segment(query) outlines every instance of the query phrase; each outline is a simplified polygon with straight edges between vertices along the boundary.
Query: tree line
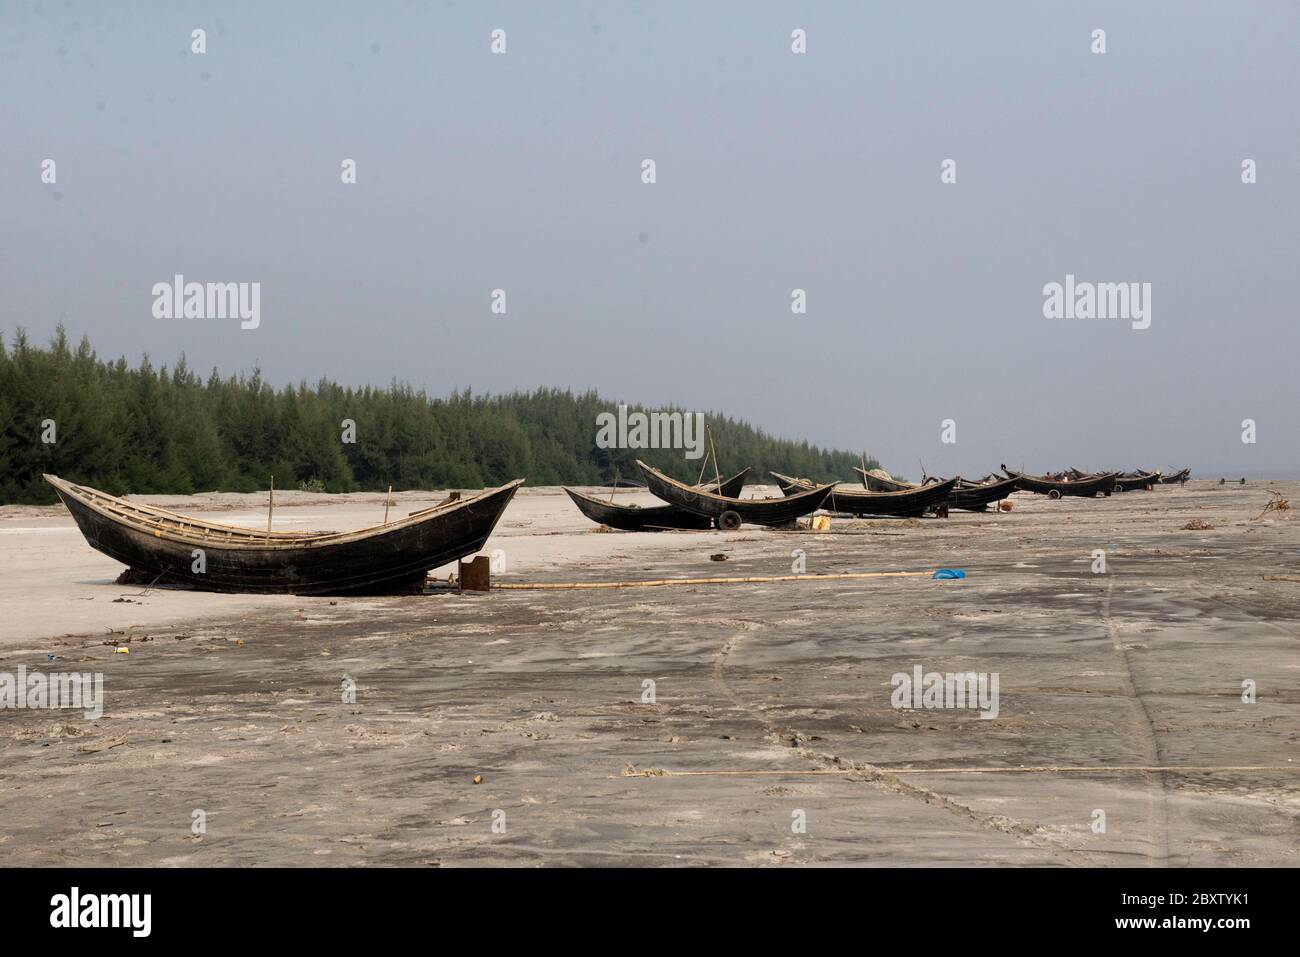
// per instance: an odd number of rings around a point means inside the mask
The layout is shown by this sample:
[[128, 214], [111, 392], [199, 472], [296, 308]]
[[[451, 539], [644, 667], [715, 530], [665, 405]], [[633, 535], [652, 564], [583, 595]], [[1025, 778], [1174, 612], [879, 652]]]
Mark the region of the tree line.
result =
[[[137, 365], [100, 359], [84, 336], [74, 349], [61, 325], [47, 347], [34, 346], [20, 329], [7, 346], [0, 335], [0, 503], [49, 503], [57, 500], [41, 476], [47, 472], [115, 494], [262, 490], [274, 479], [275, 487], [324, 491], [483, 488], [525, 476], [532, 485], [593, 485], [619, 479], [641, 481], [634, 459], [642, 459], [683, 480], [696, 481], [704, 460], [687, 460], [681, 450], [598, 448], [597, 415], [617, 411], [617, 405], [595, 394], [550, 388], [499, 395], [474, 395], [468, 388], [440, 398], [396, 380], [384, 388], [351, 388], [326, 380], [277, 388], [263, 380], [260, 370], [222, 376], [215, 369], [205, 378], [192, 371], [183, 355], [171, 366], [154, 367], [147, 354]], [[849, 479], [858, 456], [770, 436], [742, 421], [710, 413], [706, 415], [724, 475], [748, 466], [755, 481], [766, 480], [769, 469], [820, 480]]]

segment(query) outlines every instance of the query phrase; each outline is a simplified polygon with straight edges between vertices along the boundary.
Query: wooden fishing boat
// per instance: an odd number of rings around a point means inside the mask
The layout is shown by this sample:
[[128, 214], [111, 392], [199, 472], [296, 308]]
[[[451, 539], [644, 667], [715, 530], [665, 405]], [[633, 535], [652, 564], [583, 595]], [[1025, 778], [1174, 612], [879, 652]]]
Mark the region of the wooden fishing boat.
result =
[[1095, 497], [1098, 493], [1109, 496], [1114, 488], [1116, 472], [1090, 476], [1075, 480], [1057, 480], [1042, 476], [1036, 476], [1009, 469], [1003, 464], [1001, 468], [1008, 477], [1017, 479], [1019, 489], [1047, 495], [1053, 498], [1068, 496]]
[[[1140, 470], [1129, 472], [1123, 472], [1115, 474], [1115, 483], [1112, 491], [1121, 492], [1144, 489], [1153, 486], [1159, 482], [1160, 473]], [[1074, 480], [1089, 478], [1090, 474], [1076, 468], [1069, 468], [1066, 473]]]
[[991, 482], [970, 482], [960, 481], [950, 495], [948, 501], [949, 507], [963, 510], [984, 511], [991, 505], [1006, 498], [1020, 487], [1018, 478], [1008, 478]]
[[[949, 508], [974, 511], [986, 511], [989, 505], [1006, 498], [1018, 488], [1018, 480], [999, 476], [988, 476], [983, 480], [971, 481], [959, 478], [947, 501]], [[870, 491], [881, 492], [911, 491], [944, 481], [928, 475], [923, 484], [906, 483], [873, 475], [856, 466], [854, 470], [860, 475]]]
[[1163, 484], [1181, 484], [1187, 481], [1190, 475], [1190, 468], [1186, 468], [1168, 475], [1162, 475], [1159, 481]]
[[54, 487], [91, 547], [127, 565], [141, 579], [188, 585], [204, 591], [309, 594], [375, 593], [421, 588], [427, 571], [480, 551], [523, 479], [462, 499], [452, 499], [384, 524], [349, 532], [263, 531], [205, 521], [120, 498], [46, 474], [44, 478]]
[[[930, 510], [946, 504], [959, 479], [953, 479], [893, 492], [874, 492], [843, 484], [831, 486], [831, 492], [822, 507], [831, 512], [857, 516], [873, 515], [906, 517], [919, 516]], [[808, 480], [771, 472], [787, 496], [805, 494], [807, 489], [815, 486]]]
[[858, 473], [867, 490], [873, 492], [892, 492], [913, 490], [918, 487], [915, 483], [902, 482], [891, 478], [889, 479], [876, 475], [855, 466], [853, 470]]
[[1116, 476], [1114, 491], [1128, 491], [1148, 489], [1159, 483], [1160, 477], [1160, 472], [1146, 473], [1139, 472], [1132, 474], [1123, 474]]
[[[643, 507], [633, 504], [616, 504], [604, 498], [599, 499], [565, 487], [565, 491], [581, 512], [594, 522], [627, 531], [658, 531], [668, 529], [707, 529], [713, 527], [713, 520], [709, 517], [670, 505]], [[746, 469], [723, 481], [721, 495], [736, 498], [743, 488], [749, 469]], [[718, 488], [714, 482], [696, 488], [712, 492]]]
[[832, 485], [813, 487], [802, 493], [781, 498], [746, 499], [724, 496], [687, 485], [638, 460], [637, 464], [645, 477], [650, 491], [668, 503], [693, 513], [713, 519], [717, 527], [730, 530], [739, 527], [742, 522], [771, 526], [786, 524], [819, 508], [831, 491]]

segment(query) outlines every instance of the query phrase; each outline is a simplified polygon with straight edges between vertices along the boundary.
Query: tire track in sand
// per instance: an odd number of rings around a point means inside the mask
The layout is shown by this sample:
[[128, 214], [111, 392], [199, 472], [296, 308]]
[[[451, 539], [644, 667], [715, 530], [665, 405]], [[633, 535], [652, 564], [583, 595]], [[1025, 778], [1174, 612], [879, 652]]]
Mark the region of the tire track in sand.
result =
[[[1144, 756], [1143, 764], [1153, 767], [1162, 765], [1159, 746], [1150, 711], [1135, 682], [1131, 658], [1119, 635], [1118, 625], [1113, 615], [1114, 576], [1108, 576], [1107, 586], [1102, 597], [1102, 619], [1115, 654], [1123, 664], [1122, 690], [1141, 720], [1136, 722], [1142, 732]], [[1167, 785], [1164, 772], [1147, 773], [1148, 817], [1151, 832], [1149, 839], [1150, 866], [1168, 867], [1170, 855], [1167, 801]]]
[[1102, 852], [1094, 852], [1062, 844], [1043, 828], [1002, 815], [984, 813], [926, 787], [865, 762], [856, 762], [803, 746], [802, 737], [796, 730], [775, 725], [737, 694], [726, 679], [725, 668], [746, 634], [764, 629], [767, 624], [748, 620], [729, 622], [742, 628], [725, 639], [715, 654], [713, 673], [714, 682], [737, 709], [755, 720], [771, 738], [796, 742], [790, 749], [797, 755], [821, 769], [846, 771], [844, 778], [874, 785], [887, 792], [912, 799], [946, 811], [977, 827], [1014, 836], [1052, 855], [1060, 863], [1070, 866], [1096, 866], [1103, 863], [1113, 863], [1113, 856]]

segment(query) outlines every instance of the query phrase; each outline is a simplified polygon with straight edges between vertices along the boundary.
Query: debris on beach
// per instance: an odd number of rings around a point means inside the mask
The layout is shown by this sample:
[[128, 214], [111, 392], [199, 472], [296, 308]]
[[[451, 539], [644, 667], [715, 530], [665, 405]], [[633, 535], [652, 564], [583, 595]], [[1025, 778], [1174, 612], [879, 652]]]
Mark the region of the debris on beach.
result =
[[1269, 490], [1270, 494], [1270, 499], [1262, 511], [1251, 519], [1251, 521], [1258, 521], [1271, 511], [1283, 512], [1291, 510], [1291, 506], [1288, 500], [1277, 490]]
[[1182, 530], [1213, 530], [1216, 526], [1198, 518], [1191, 520], [1182, 527]]

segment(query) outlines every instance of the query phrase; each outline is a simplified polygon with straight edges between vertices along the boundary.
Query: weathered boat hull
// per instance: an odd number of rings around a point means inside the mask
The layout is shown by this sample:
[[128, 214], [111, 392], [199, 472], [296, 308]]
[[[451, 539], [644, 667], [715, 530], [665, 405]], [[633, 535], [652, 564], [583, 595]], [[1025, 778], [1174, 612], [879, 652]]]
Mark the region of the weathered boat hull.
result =
[[148, 514], [113, 515], [112, 497], [58, 480], [51, 481], [90, 546], [133, 569], [138, 574], [207, 591], [312, 594], [372, 593], [409, 587], [429, 570], [480, 551], [523, 480], [457, 502], [444, 504], [383, 526], [354, 533], [272, 533], [259, 542], [256, 531], [237, 529], [223, 534], [219, 527], [199, 521], [160, 519], [152, 527]]
[[960, 482], [950, 495], [948, 501], [949, 507], [965, 510], [976, 511], [986, 510], [989, 505], [1006, 498], [1019, 488], [1019, 479], [1009, 478], [1003, 480], [986, 484], [969, 483]]
[[1153, 486], [1159, 483], [1160, 477], [1158, 473], [1135, 476], [1116, 476], [1114, 491], [1129, 491], [1145, 489]]
[[1113, 490], [1115, 482], [1115, 472], [1072, 481], [1057, 481], [1014, 471], [1003, 465], [1002, 468], [1009, 478], [1018, 479], [1018, 489], [1050, 495], [1054, 492], [1062, 496], [1094, 497], [1098, 494], [1108, 494]]
[[727, 513], [734, 513], [744, 522], [769, 526], [786, 524], [819, 508], [831, 490], [831, 486], [815, 487], [799, 495], [782, 498], [756, 499], [744, 499], [722, 496], [689, 486], [677, 481], [642, 462], [638, 462], [650, 491], [668, 503], [688, 511], [714, 519], [720, 519]]
[[[958, 478], [894, 492], [873, 492], [842, 485], [833, 486], [823, 505], [826, 510], [840, 514], [909, 517], [919, 516], [946, 503], [958, 480]], [[813, 485], [805, 480], [771, 472], [786, 495], [804, 494]]]
[[1163, 484], [1180, 484], [1187, 481], [1190, 475], [1190, 467], [1169, 475], [1162, 475], [1159, 481]]
[[[985, 511], [989, 505], [1010, 495], [1018, 486], [1018, 479], [998, 478], [991, 482], [987, 481], [972, 482], [959, 478], [946, 503], [951, 508], [974, 511]], [[913, 491], [941, 481], [934, 478], [921, 485], [882, 478], [855, 467], [870, 492], [882, 492]]]
[[913, 483], [908, 483], [890, 479], [886, 479], [871, 474], [858, 467], [853, 468], [858, 472], [865, 486], [865, 490], [878, 493], [883, 492], [909, 491], [919, 487]]
[[[713, 524], [710, 518], [669, 505], [645, 507], [616, 503], [586, 495], [566, 487], [565, 492], [584, 515], [596, 523], [627, 531], [657, 531], [679, 529], [694, 530], [711, 528]], [[749, 469], [747, 468], [722, 482], [722, 494], [734, 498], [742, 491]], [[700, 486], [703, 490], [712, 491], [718, 487], [716, 481]]]
[[596, 499], [566, 487], [566, 493], [582, 513], [593, 522], [626, 531], [657, 531], [669, 529], [707, 529], [712, 527], [712, 520], [705, 516], [683, 510], [671, 505], [644, 507], [616, 504]]

